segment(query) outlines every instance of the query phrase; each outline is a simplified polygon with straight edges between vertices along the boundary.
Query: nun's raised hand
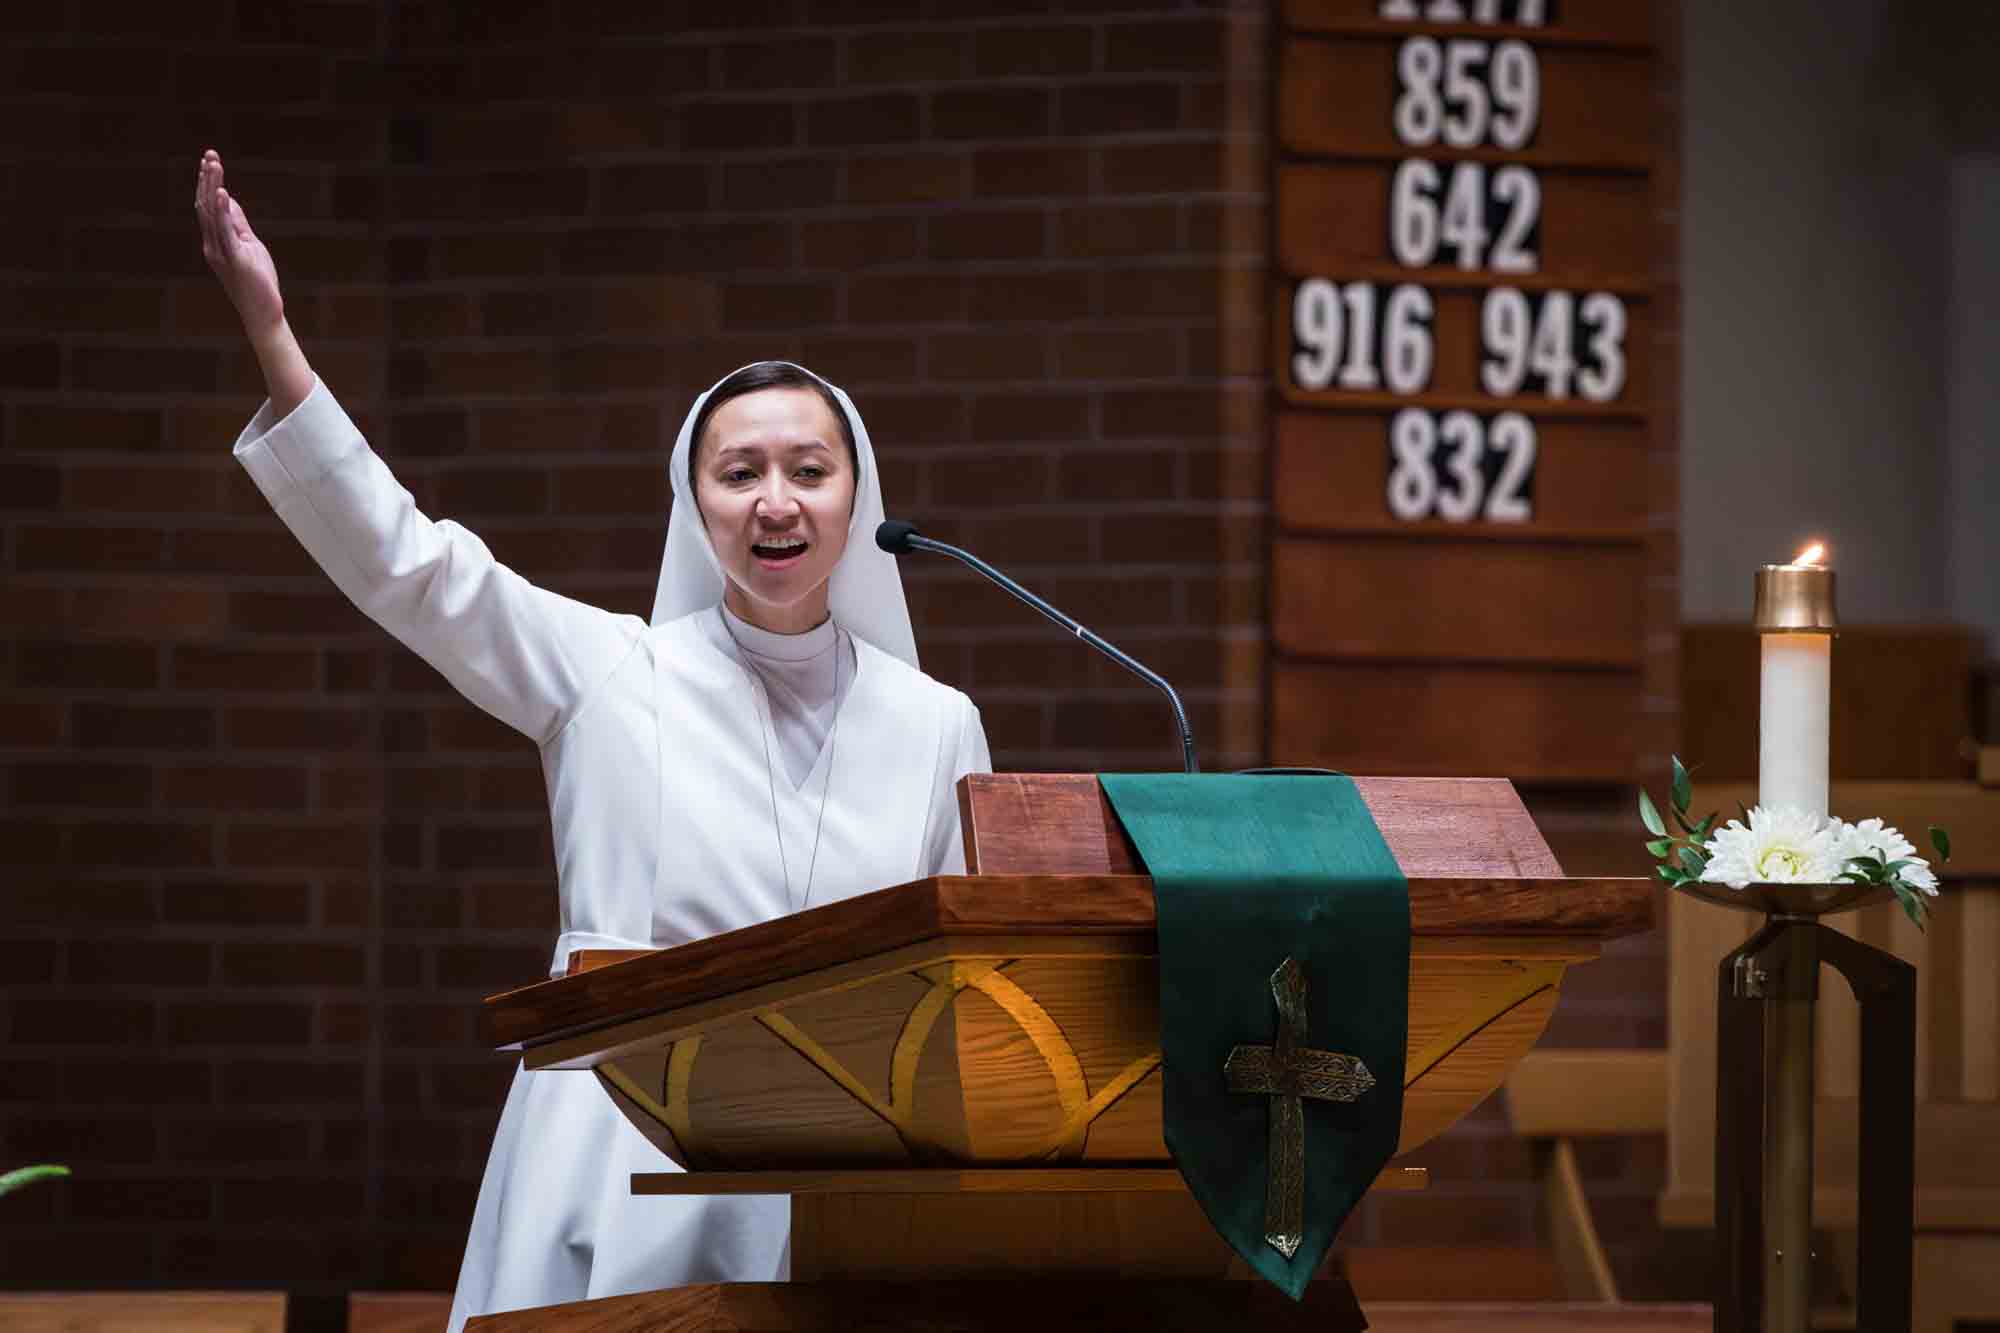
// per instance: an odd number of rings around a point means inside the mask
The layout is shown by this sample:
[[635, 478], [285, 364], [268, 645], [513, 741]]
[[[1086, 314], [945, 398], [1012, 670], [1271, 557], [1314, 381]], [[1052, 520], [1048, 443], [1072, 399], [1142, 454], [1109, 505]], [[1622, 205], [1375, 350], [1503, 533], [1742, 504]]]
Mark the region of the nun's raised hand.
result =
[[269, 251], [252, 230], [240, 206], [224, 187], [222, 162], [216, 151], [208, 150], [201, 159], [195, 192], [195, 209], [204, 257], [237, 311], [263, 371], [272, 406], [282, 419], [310, 395], [316, 379], [287, 322], [275, 267]]
[[204, 258], [221, 283], [253, 340], [274, 331], [283, 322], [284, 310], [275, 266], [267, 247], [257, 238], [238, 202], [225, 190], [223, 165], [217, 152], [209, 149], [200, 161], [195, 192], [195, 207]]

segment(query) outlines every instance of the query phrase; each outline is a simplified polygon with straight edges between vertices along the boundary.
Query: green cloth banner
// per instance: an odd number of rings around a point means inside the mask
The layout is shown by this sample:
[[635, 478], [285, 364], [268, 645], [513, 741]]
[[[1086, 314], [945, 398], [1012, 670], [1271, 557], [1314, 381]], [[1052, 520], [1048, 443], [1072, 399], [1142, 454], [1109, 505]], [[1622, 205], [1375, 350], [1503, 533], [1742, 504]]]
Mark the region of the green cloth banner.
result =
[[[1099, 781], [1155, 882], [1158, 918], [1164, 1135], [1175, 1162], [1215, 1228], [1258, 1273], [1299, 1300], [1347, 1216], [1394, 1153], [1400, 1135], [1407, 1028], [1410, 934], [1407, 883], [1351, 780], [1343, 776], [1106, 774]], [[1304, 1151], [1292, 1204], [1295, 1233], [1283, 1225], [1286, 1144]], [[1285, 1025], [1274, 990], [1288, 981], [1301, 1007]], [[1364, 1076], [1337, 1056], [1360, 1060]]]

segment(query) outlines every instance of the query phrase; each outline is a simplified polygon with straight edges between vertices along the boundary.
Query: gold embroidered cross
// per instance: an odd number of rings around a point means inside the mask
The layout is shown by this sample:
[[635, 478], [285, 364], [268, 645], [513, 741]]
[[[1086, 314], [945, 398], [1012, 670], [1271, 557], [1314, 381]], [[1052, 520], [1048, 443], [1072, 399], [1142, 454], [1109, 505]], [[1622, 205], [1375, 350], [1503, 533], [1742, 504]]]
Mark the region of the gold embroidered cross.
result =
[[1265, 1215], [1265, 1239], [1289, 1260], [1302, 1242], [1304, 1167], [1303, 1097], [1351, 1103], [1373, 1086], [1376, 1081], [1360, 1058], [1307, 1048], [1306, 981], [1302, 967], [1288, 956], [1272, 976], [1269, 984], [1280, 1016], [1274, 1046], [1236, 1045], [1225, 1062], [1224, 1072], [1232, 1092], [1271, 1095], [1269, 1169]]

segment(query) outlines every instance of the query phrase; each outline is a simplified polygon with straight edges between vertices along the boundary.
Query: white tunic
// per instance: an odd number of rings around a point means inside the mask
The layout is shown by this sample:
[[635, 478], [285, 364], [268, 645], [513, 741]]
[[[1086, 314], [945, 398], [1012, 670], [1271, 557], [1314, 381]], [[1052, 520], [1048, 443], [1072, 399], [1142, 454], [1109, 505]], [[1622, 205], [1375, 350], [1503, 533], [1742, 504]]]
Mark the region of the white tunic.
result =
[[[277, 513], [344, 593], [482, 708], [538, 743], [549, 796], [559, 879], [560, 928], [551, 971], [560, 974], [573, 948], [666, 947], [925, 875], [963, 871], [954, 783], [990, 766], [983, 730], [970, 700], [866, 642], [840, 635], [853, 653], [851, 683], [843, 679], [833, 746], [813, 743], [814, 691], [771, 689], [785, 671], [739, 655], [717, 608], [653, 627], [537, 588], [499, 563], [471, 532], [424, 517], [322, 384], [278, 422], [266, 403], [240, 437], [234, 451]], [[452, 1312], [452, 1330], [475, 1314], [702, 1282], [778, 1280], [787, 1272], [788, 1208], [784, 1198], [633, 1197], [629, 1174], [673, 1165], [626, 1122], [587, 1072], [516, 1070], [483, 1180]], [[812, 750], [803, 780], [795, 783], [783, 757]], [[778, 732], [757, 694], [776, 700]]]

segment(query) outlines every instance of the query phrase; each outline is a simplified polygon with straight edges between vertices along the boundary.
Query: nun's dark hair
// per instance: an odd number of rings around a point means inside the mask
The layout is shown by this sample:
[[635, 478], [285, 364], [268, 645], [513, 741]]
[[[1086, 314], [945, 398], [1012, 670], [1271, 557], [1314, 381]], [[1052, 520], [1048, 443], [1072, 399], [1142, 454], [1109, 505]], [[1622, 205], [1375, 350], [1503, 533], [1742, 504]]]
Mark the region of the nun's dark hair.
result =
[[783, 361], [767, 360], [745, 366], [718, 383], [702, 404], [693, 422], [688, 453], [688, 479], [691, 490], [696, 486], [696, 464], [707, 425], [715, 411], [730, 400], [757, 391], [774, 388], [810, 389], [818, 394], [828, 407], [837, 423], [858, 483], [860, 471], [852, 424], [847, 412], [829, 386], [797, 365]]

